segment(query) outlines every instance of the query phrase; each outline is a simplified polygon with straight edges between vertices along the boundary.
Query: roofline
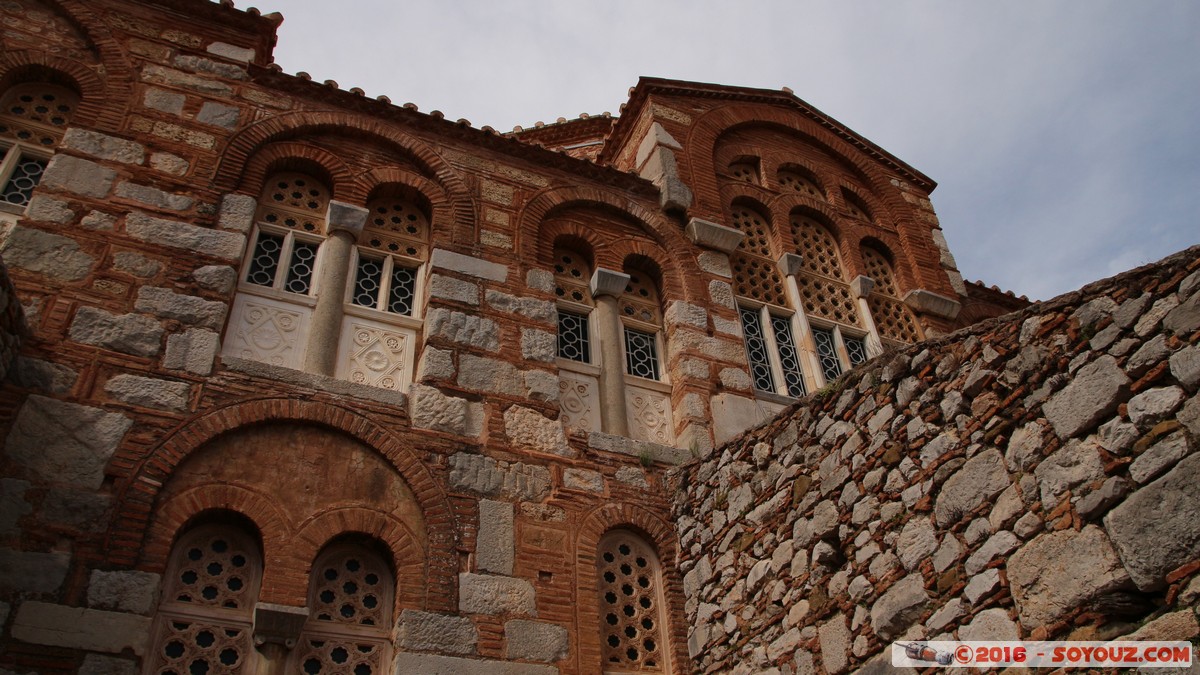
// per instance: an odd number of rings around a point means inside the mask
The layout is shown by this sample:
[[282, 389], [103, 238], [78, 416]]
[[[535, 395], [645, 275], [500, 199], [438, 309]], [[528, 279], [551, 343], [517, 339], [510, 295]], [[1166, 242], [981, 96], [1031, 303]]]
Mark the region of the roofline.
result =
[[641, 77], [636, 85], [630, 89], [629, 100], [622, 107], [621, 113], [599, 157], [599, 161], [611, 162], [619, 147], [625, 144], [636, 123], [637, 114], [652, 94], [687, 95], [708, 98], [725, 98], [751, 102], [788, 105], [844, 140], [931, 192], [936, 188], [937, 182], [842, 123], [796, 96], [789, 90], [773, 90], [659, 78]]

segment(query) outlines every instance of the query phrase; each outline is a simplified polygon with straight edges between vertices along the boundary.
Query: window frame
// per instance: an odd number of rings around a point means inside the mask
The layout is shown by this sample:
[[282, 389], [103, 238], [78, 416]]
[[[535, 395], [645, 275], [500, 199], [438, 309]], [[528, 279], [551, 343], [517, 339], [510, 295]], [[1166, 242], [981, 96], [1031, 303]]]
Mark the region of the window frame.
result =
[[[6, 190], [20, 162], [26, 157], [42, 161], [48, 164], [54, 155], [54, 150], [32, 145], [21, 141], [10, 139], [2, 139], [0, 145], [0, 193]], [[21, 215], [25, 213], [32, 198], [32, 191], [29, 200], [20, 205], [0, 200], [0, 211]], [[40, 176], [32, 189], [36, 190], [40, 184], [42, 176]]]
[[[425, 283], [425, 272], [427, 263], [405, 256], [400, 256], [369, 247], [355, 246], [351, 259], [348, 272], [349, 276], [343, 301], [343, 310], [346, 315], [351, 315], [415, 329], [421, 329], [424, 305], [421, 301]], [[365, 254], [368, 259], [384, 261], [379, 295], [373, 308], [353, 303], [358, 273], [359, 264]], [[392, 273], [397, 265], [411, 270], [414, 276], [413, 297], [411, 313], [406, 315], [388, 311], [385, 306], [390, 302]]]
[[806, 350], [803, 341], [804, 334], [797, 320], [797, 313], [772, 305], [739, 296], [738, 303], [739, 326], [743, 332], [743, 345], [746, 349], [747, 363], [753, 371], [753, 366], [745, 336], [745, 328], [741, 321], [741, 311], [745, 309], [757, 313], [766, 350], [772, 380], [773, 390], [769, 391], [757, 388], [752, 371], [750, 374], [752, 390], [758, 395], [764, 394], [792, 401], [800, 398], [788, 392], [786, 375], [782, 363], [782, 357], [771, 319], [780, 318], [787, 320], [792, 333], [793, 348], [796, 353], [802, 384], [805, 391], [802, 396], [813, 390], [814, 381], [804, 363]]
[[[837, 377], [840, 377], [859, 365], [853, 363], [848, 349], [845, 344], [845, 338], [847, 333], [851, 339], [860, 340], [863, 344], [864, 362], [872, 357], [869, 346], [869, 333], [865, 330], [846, 327], [838, 323], [811, 317], [807, 317], [811, 331], [821, 330], [832, 334], [834, 349], [838, 362], [840, 371]], [[818, 367], [819, 374], [824, 386], [838, 378], [828, 378], [820, 364], [820, 353], [817, 348], [815, 335], [810, 334], [812, 356]]]
[[[647, 383], [670, 384], [664, 357], [665, 349], [661, 326], [635, 319], [630, 317], [620, 316], [621, 326], [621, 332], [619, 338], [621, 350], [621, 360], [620, 367], [625, 378], [629, 379], [630, 383], [643, 385]], [[654, 355], [657, 365], [657, 379], [652, 379], [639, 376], [629, 372], [629, 356], [627, 352], [627, 332], [631, 329], [636, 332], [653, 335]]]
[[[325, 256], [322, 245], [326, 237], [298, 231], [290, 228], [263, 223], [256, 223], [251, 233], [247, 253], [239, 271], [238, 291], [291, 303], [305, 305], [310, 307], [315, 305], [318, 288], [319, 272]], [[260, 235], [264, 232], [271, 235], [284, 237], [284, 242], [281, 248], [279, 262], [272, 285], [268, 286], [252, 283], [247, 278], [254, 260], [254, 253], [257, 248]], [[286, 283], [296, 239], [316, 246], [316, 253], [313, 260], [313, 270], [308, 292], [304, 294], [287, 291], [283, 287]]]

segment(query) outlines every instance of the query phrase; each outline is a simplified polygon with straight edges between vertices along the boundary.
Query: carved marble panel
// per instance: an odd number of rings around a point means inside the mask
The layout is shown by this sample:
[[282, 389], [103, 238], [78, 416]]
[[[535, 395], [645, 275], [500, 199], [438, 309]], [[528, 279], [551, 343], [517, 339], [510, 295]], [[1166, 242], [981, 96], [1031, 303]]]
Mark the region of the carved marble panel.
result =
[[601, 431], [601, 420], [599, 404], [598, 381], [595, 377], [566, 370], [560, 370], [559, 385], [560, 418], [568, 432], [584, 432]]
[[625, 390], [626, 402], [630, 433], [634, 439], [647, 441], [667, 445], [674, 445], [673, 421], [669, 394], [627, 385]]
[[298, 369], [302, 366], [311, 311], [309, 308], [249, 295], [239, 295], [235, 300], [222, 352], [224, 356], [253, 360], [275, 365]]
[[416, 337], [414, 331], [383, 323], [350, 316], [344, 319], [339, 346], [337, 377], [357, 383], [405, 392], [411, 382], [413, 359], [412, 352]]

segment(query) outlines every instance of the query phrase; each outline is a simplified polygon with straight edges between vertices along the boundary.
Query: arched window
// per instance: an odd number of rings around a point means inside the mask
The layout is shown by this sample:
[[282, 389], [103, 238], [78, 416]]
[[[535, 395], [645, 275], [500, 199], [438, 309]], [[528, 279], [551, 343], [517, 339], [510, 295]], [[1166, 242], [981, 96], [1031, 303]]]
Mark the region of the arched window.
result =
[[590, 281], [593, 271], [587, 257], [577, 249], [561, 243], [553, 249], [553, 267], [558, 315], [557, 355], [559, 360], [559, 386], [561, 418], [566, 429], [577, 432], [601, 431], [602, 426], [597, 378], [600, 372], [596, 364], [594, 325], [590, 317], [595, 304], [590, 289]]
[[599, 624], [603, 673], [655, 672], [670, 672], [670, 650], [665, 639], [667, 635], [664, 586], [659, 560], [653, 549], [638, 534], [622, 529], [614, 529], [600, 539], [596, 560]]
[[28, 204], [33, 190], [39, 183], [53, 150], [60, 142], [78, 102], [77, 94], [64, 87], [48, 83], [39, 82], [18, 84], [8, 89], [0, 98], [0, 205], [19, 211]]
[[732, 256], [732, 263], [737, 295], [786, 308], [787, 304], [782, 278], [772, 252], [769, 218], [751, 206], [736, 203], [731, 209], [731, 225], [746, 236]]
[[288, 671], [310, 675], [370, 675], [387, 672], [389, 667], [394, 588], [394, 576], [384, 558], [370, 547], [359, 543], [338, 543], [328, 547], [316, 560], [311, 571], [308, 600], [309, 617], [292, 653], [293, 666]]
[[824, 192], [815, 176], [806, 170], [793, 166], [788, 166], [778, 170], [777, 179], [781, 190], [803, 194], [810, 197], [824, 201], [826, 197]]
[[760, 165], [758, 158], [750, 157], [743, 157], [737, 159], [729, 164], [728, 169], [728, 173], [733, 179], [757, 185], [761, 184], [759, 164]]
[[244, 283], [275, 291], [298, 295], [309, 295], [312, 291], [317, 252], [325, 231], [325, 217], [329, 199], [328, 189], [312, 176], [296, 173], [279, 173], [267, 180], [258, 202], [254, 240], [244, 271]]
[[162, 598], [155, 618], [145, 672], [160, 675], [194, 673], [226, 673], [251, 672], [256, 658], [252, 638], [253, 613], [261, 579], [261, 562], [258, 547], [254, 540], [236, 527], [217, 525], [203, 525], [189, 531], [174, 546], [163, 584]]
[[842, 193], [845, 204], [846, 210], [852, 218], [873, 222], [873, 216], [866, 204], [861, 198], [849, 190], [843, 188]]
[[872, 317], [882, 340], [893, 343], [911, 343], [920, 339], [919, 330], [910, 312], [900, 299], [893, 269], [888, 257], [881, 251], [870, 245], [864, 245], [862, 249], [863, 260], [868, 275], [876, 283], [868, 300]]
[[644, 259], [640, 265], [628, 260], [623, 271], [630, 277], [618, 301], [622, 324], [626, 379], [624, 388], [630, 434], [633, 438], [668, 445], [674, 442], [673, 418], [670, 400], [671, 390], [665, 382], [661, 355], [663, 351], [663, 317], [659, 293], [652, 273], [648, 270], [654, 263]]

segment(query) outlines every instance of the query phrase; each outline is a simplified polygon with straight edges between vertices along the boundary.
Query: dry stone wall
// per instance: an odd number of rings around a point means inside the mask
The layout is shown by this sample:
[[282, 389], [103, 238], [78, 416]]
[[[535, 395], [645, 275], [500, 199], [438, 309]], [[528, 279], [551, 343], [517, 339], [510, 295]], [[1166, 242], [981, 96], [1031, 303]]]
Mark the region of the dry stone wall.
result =
[[1196, 639], [1200, 577], [1200, 452], [1200, 246], [1158, 263], [932, 342], [880, 357], [706, 459], [677, 470], [675, 514], [679, 533], [689, 652], [702, 672], [839, 673], [862, 667], [881, 668], [895, 639], [1108, 639], [1132, 634], [1143, 639]]

